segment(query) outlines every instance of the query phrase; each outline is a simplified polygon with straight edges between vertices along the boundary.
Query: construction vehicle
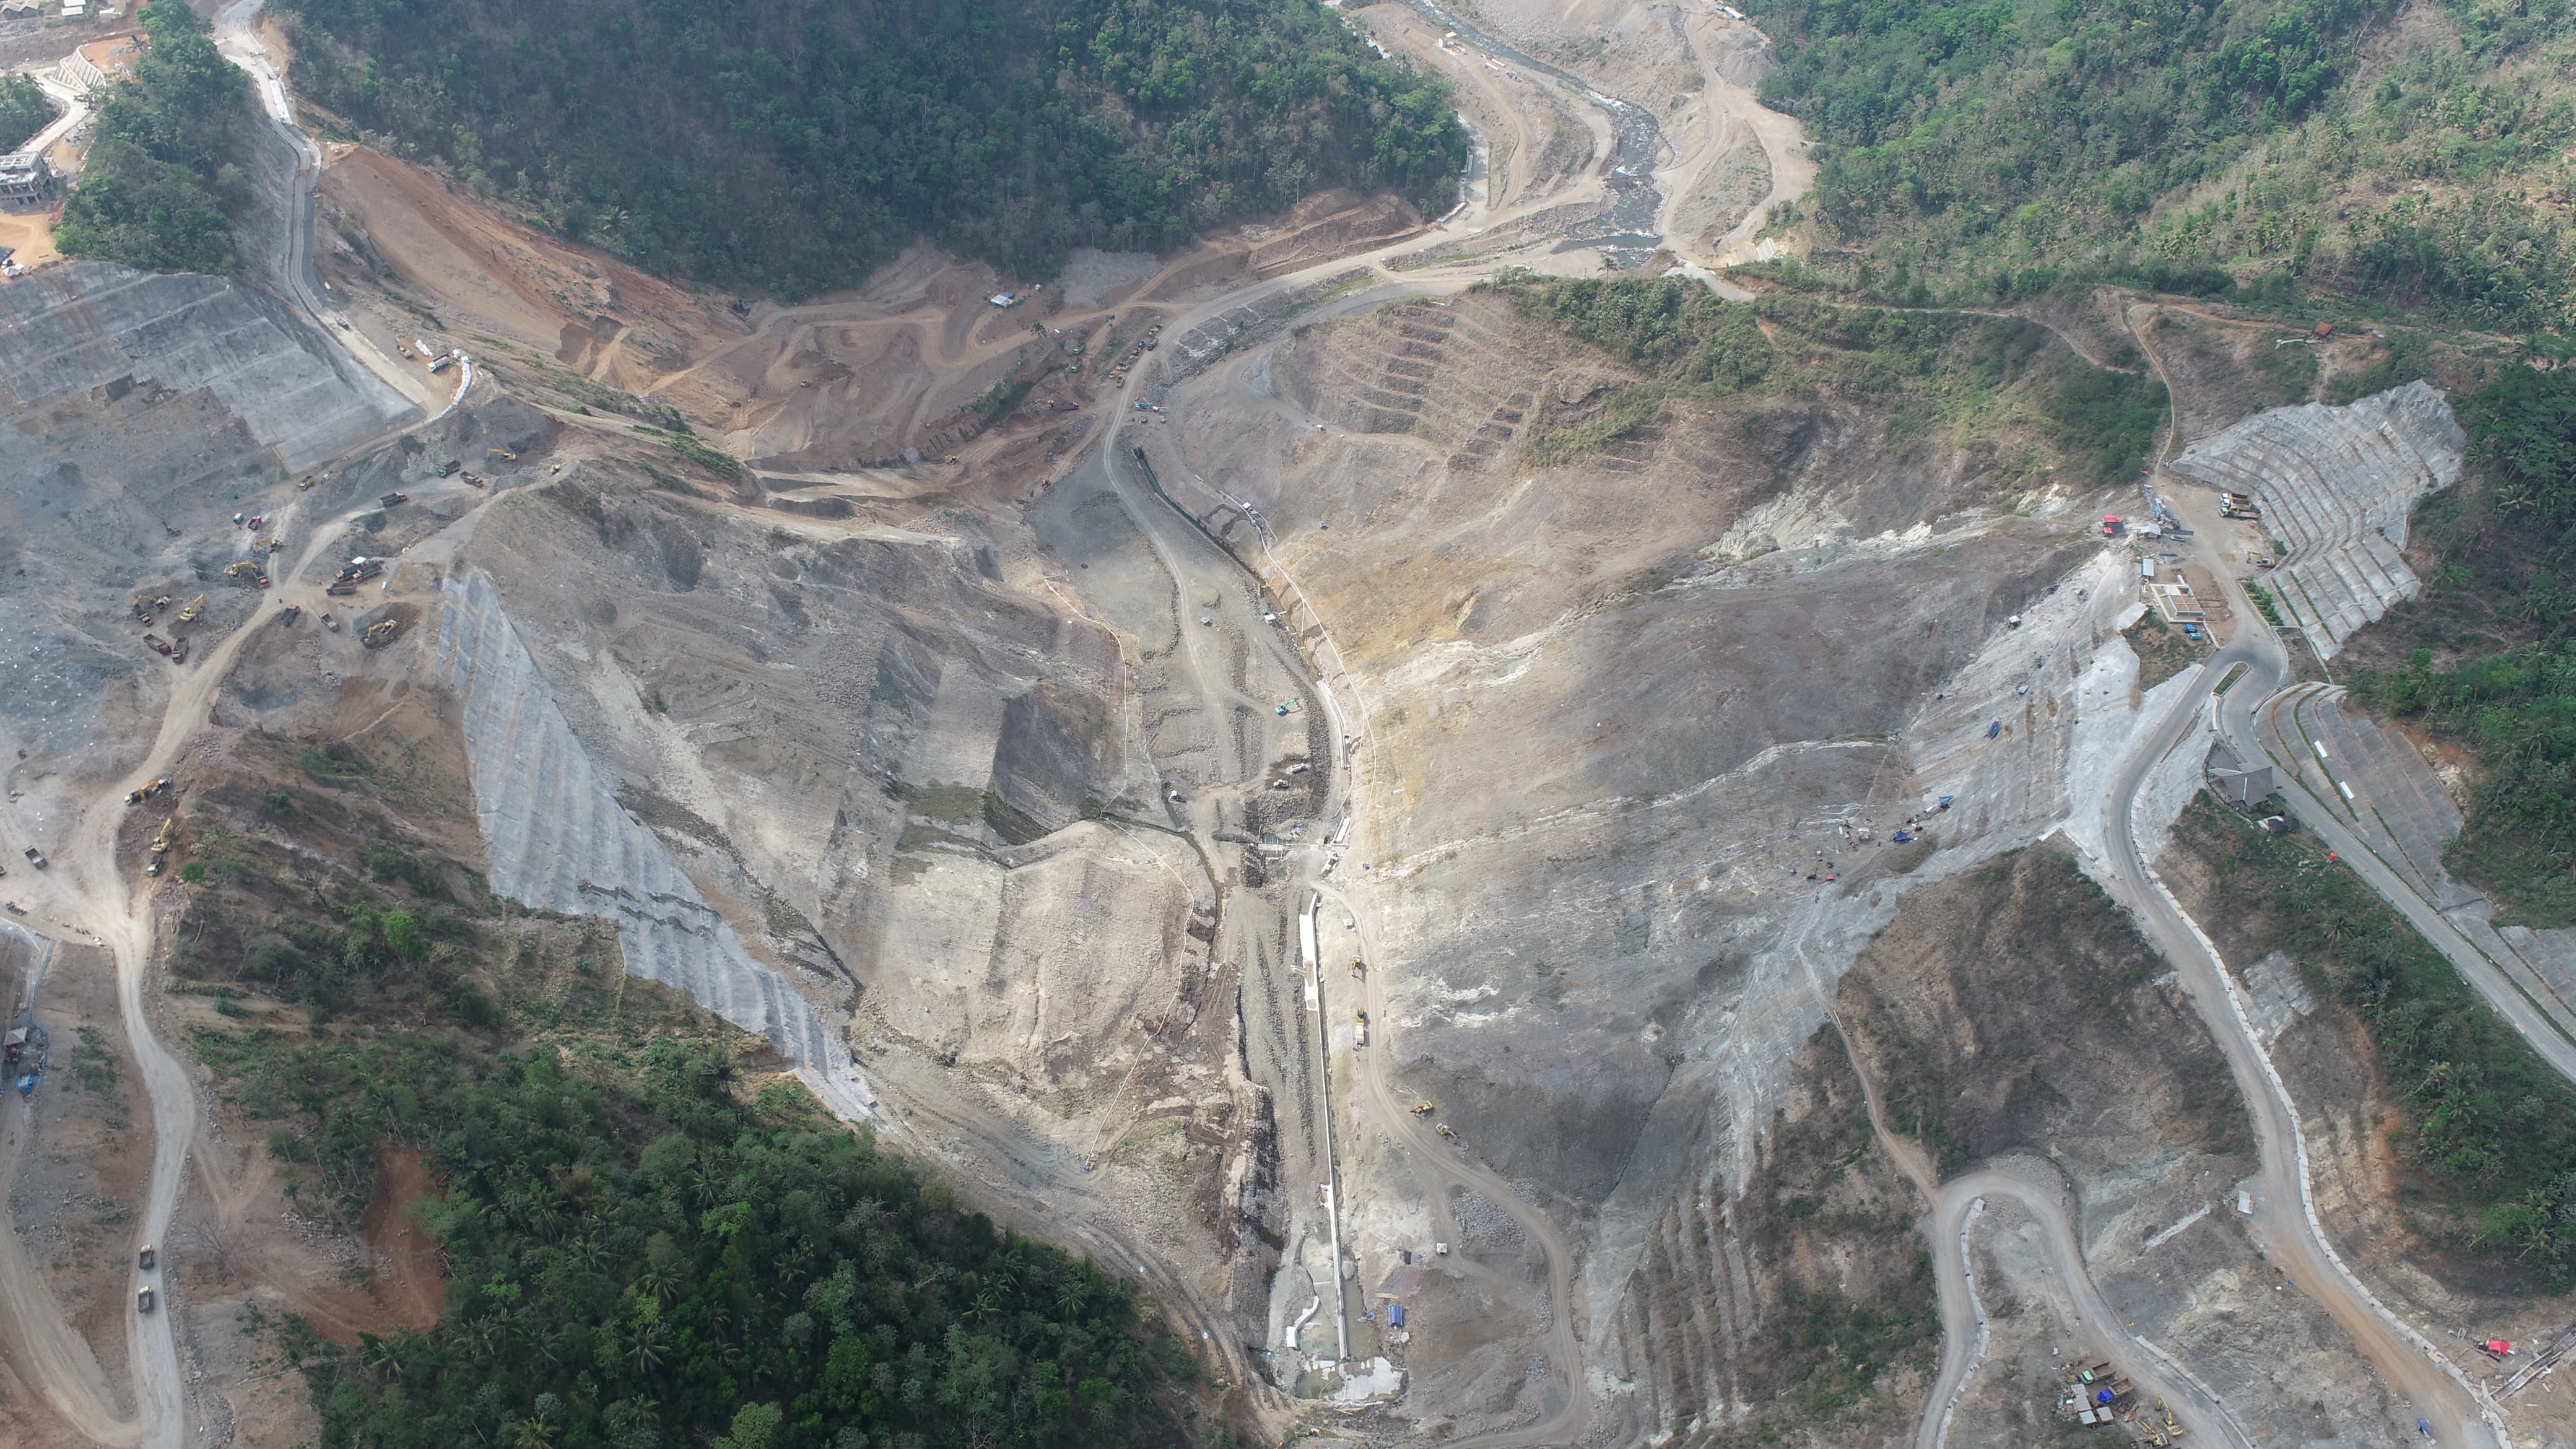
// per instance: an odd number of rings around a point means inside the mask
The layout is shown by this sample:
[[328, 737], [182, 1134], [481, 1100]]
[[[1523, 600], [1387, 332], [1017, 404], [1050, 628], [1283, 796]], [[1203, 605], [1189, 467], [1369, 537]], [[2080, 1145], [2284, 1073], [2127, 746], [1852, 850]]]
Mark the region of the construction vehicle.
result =
[[487, 459], [498, 459], [502, 461], [517, 461], [518, 455], [514, 452], [500, 447], [491, 447], [486, 450]]
[[294, 626], [299, 620], [303, 611], [300, 606], [289, 605], [282, 612], [280, 616], [281, 626], [290, 628]]
[[442, 462], [436, 471], [437, 476], [443, 478], [453, 475], [461, 466], [461, 460], [450, 459]]
[[319, 617], [325, 629], [335, 633], [340, 631], [340, 623], [333, 614], [325, 613]]
[[1351, 974], [1354, 979], [1363, 979], [1365, 974], [1365, 965], [1362, 958], [1354, 957], [1351, 963]]
[[193, 623], [199, 618], [207, 597], [201, 593], [189, 602], [176, 617], [178, 623]]
[[154, 634], [148, 633], [141, 637], [147, 646], [161, 654], [167, 656], [173, 652], [171, 646]]
[[175, 816], [167, 819], [150, 847], [147, 871], [148, 876], [157, 877], [162, 873], [167, 855], [175, 841]]
[[149, 1314], [154, 1310], [155, 1302], [155, 1293], [151, 1287], [146, 1286], [138, 1290], [137, 1299], [138, 1311], [144, 1314]]
[[158, 596], [150, 594], [137, 594], [134, 600], [134, 607], [137, 618], [144, 622], [151, 622], [156, 610], [168, 608], [169, 602], [168, 596]]
[[239, 580], [246, 571], [256, 575], [257, 566], [254, 562], [246, 561], [240, 561], [227, 566], [225, 572], [228, 579]]
[[299, 491], [308, 490], [315, 485], [316, 479], [313, 475], [308, 475], [297, 484]]
[[42, 870], [49, 868], [47, 860], [37, 848], [30, 846], [23, 849], [23, 854], [37, 869]]
[[252, 546], [254, 552], [274, 553], [282, 550], [283, 546], [282, 539], [272, 535], [254, 539]]
[[336, 571], [335, 581], [355, 583], [378, 576], [383, 572], [384, 562], [381, 558], [373, 558], [366, 556], [352, 557], [349, 564]]
[[2101, 535], [2106, 538], [2118, 537], [2125, 529], [2125, 521], [2122, 517], [2113, 515], [2104, 515], [2101, 524]]
[[365, 647], [371, 649], [382, 648], [395, 640], [400, 630], [400, 622], [394, 619], [385, 619], [367, 628], [361, 639]]
[[129, 793], [126, 800], [129, 805], [136, 804], [170, 789], [172, 784], [171, 778], [165, 775], [157, 778]]
[[1368, 1043], [1368, 1013], [1364, 1010], [1356, 1012], [1355, 1037], [1355, 1045], [1365, 1047]]
[[1412, 1114], [1419, 1116], [1427, 1117], [1436, 1111], [1436, 1104], [1425, 1101], [1417, 1103], [1411, 1110]]
[[382, 494], [379, 501], [381, 507], [391, 508], [409, 501], [408, 493], [396, 491]]
[[355, 580], [341, 579], [325, 587], [326, 596], [346, 596], [355, 594], [359, 588]]
[[182, 637], [177, 640], [168, 656], [174, 664], [180, 664], [186, 661], [189, 655], [190, 643], [187, 638]]
[[433, 374], [444, 373], [454, 362], [453, 356], [442, 356], [430, 362], [429, 371]]
[[141, 1246], [138, 1256], [139, 1267], [144, 1270], [151, 1270], [155, 1265], [157, 1254], [155, 1246], [147, 1243]]

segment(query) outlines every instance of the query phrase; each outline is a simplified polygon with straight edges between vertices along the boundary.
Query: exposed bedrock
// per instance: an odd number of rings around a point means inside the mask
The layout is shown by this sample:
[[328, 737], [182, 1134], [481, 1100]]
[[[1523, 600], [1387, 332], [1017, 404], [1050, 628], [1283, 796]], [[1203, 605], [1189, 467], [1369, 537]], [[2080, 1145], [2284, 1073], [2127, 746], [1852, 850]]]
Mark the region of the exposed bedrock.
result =
[[616, 920], [627, 971], [675, 987], [725, 1019], [767, 1038], [794, 1072], [838, 1115], [868, 1116], [873, 1101], [837, 1029], [774, 970], [754, 960], [655, 836], [620, 805], [612, 782], [593, 765], [512, 626], [489, 576], [472, 569], [441, 591], [435, 651], [438, 678], [462, 700], [461, 722], [494, 891], [533, 907]]

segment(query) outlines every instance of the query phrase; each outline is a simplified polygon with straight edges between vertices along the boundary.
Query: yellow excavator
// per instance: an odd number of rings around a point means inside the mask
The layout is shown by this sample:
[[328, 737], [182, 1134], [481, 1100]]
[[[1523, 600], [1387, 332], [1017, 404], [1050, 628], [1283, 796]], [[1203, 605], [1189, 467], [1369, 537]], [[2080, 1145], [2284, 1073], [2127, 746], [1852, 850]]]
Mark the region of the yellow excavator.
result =
[[207, 597], [201, 594], [190, 601], [176, 617], [179, 623], [194, 623], [199, 617]]
[[363, 644], [370, 649], [380, 648], [393, 642], [400, 632], [400, 622], [393, 619], [385, 619], [369, 627], [362, 637]]

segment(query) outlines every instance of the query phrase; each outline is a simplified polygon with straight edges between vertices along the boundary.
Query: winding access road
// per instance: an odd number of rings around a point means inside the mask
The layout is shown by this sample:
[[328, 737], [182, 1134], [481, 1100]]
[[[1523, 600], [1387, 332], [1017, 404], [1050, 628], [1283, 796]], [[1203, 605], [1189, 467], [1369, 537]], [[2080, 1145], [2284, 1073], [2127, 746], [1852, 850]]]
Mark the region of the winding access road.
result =
[[2262, 1049], [2213, 945], [2185, 912], [2142, 853], [2134, 815], [2149, 777], [2166, 757], [2201, 729], [2215, 685], [2243, 665], [2218, 711], [2220, 731], [2243, 758], [2258, 758], [2250, 719], [2255, 702], [2270, 697], [2287, 674], [2286, 652], [2236, 585], [2228, 582], [2238, 630], [2207, 662], [2195, 687], [2185, 692], [2124, 763], [2101, 808], [2113, 894], [2132, 910], [2149, 940], [2172, 964], [2224, 1056], [2253, 1122], [2260, 1159], [2252, 1227], [2271, 1261], [2327, 1312], [2384, 1384], [2431, 1424], [2438, 1444], [2500, 1449], [2501, 1436], [2454, 1365], [2368, 1293], [2326, 1241], [2310, 1198], [2305, 1145], [2295, 1105]]

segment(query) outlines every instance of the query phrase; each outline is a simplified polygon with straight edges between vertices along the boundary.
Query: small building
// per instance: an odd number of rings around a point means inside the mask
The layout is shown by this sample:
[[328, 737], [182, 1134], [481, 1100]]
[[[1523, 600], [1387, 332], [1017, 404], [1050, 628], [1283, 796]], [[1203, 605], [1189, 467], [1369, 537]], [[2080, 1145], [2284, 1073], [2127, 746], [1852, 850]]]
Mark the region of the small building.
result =
[[1018, 296], [1012, 292], [1005, 291], [993, 295], [989, 300], [992, 305], [998, 308], [1008, 308], [1014, 306], [1019, 300]]
[[41, 8], [36, 0], [0, 0], [0, 21], [41, 18]]
[[0, 155], [0, 204], [15, 206], [41, 205], [49, 201], [57, 189], [57, 177], [40, 152], [29, 150]]
[[84, 18], [87, 14], [87, 0], [63, 0], [61, 13], [64, 20]]

